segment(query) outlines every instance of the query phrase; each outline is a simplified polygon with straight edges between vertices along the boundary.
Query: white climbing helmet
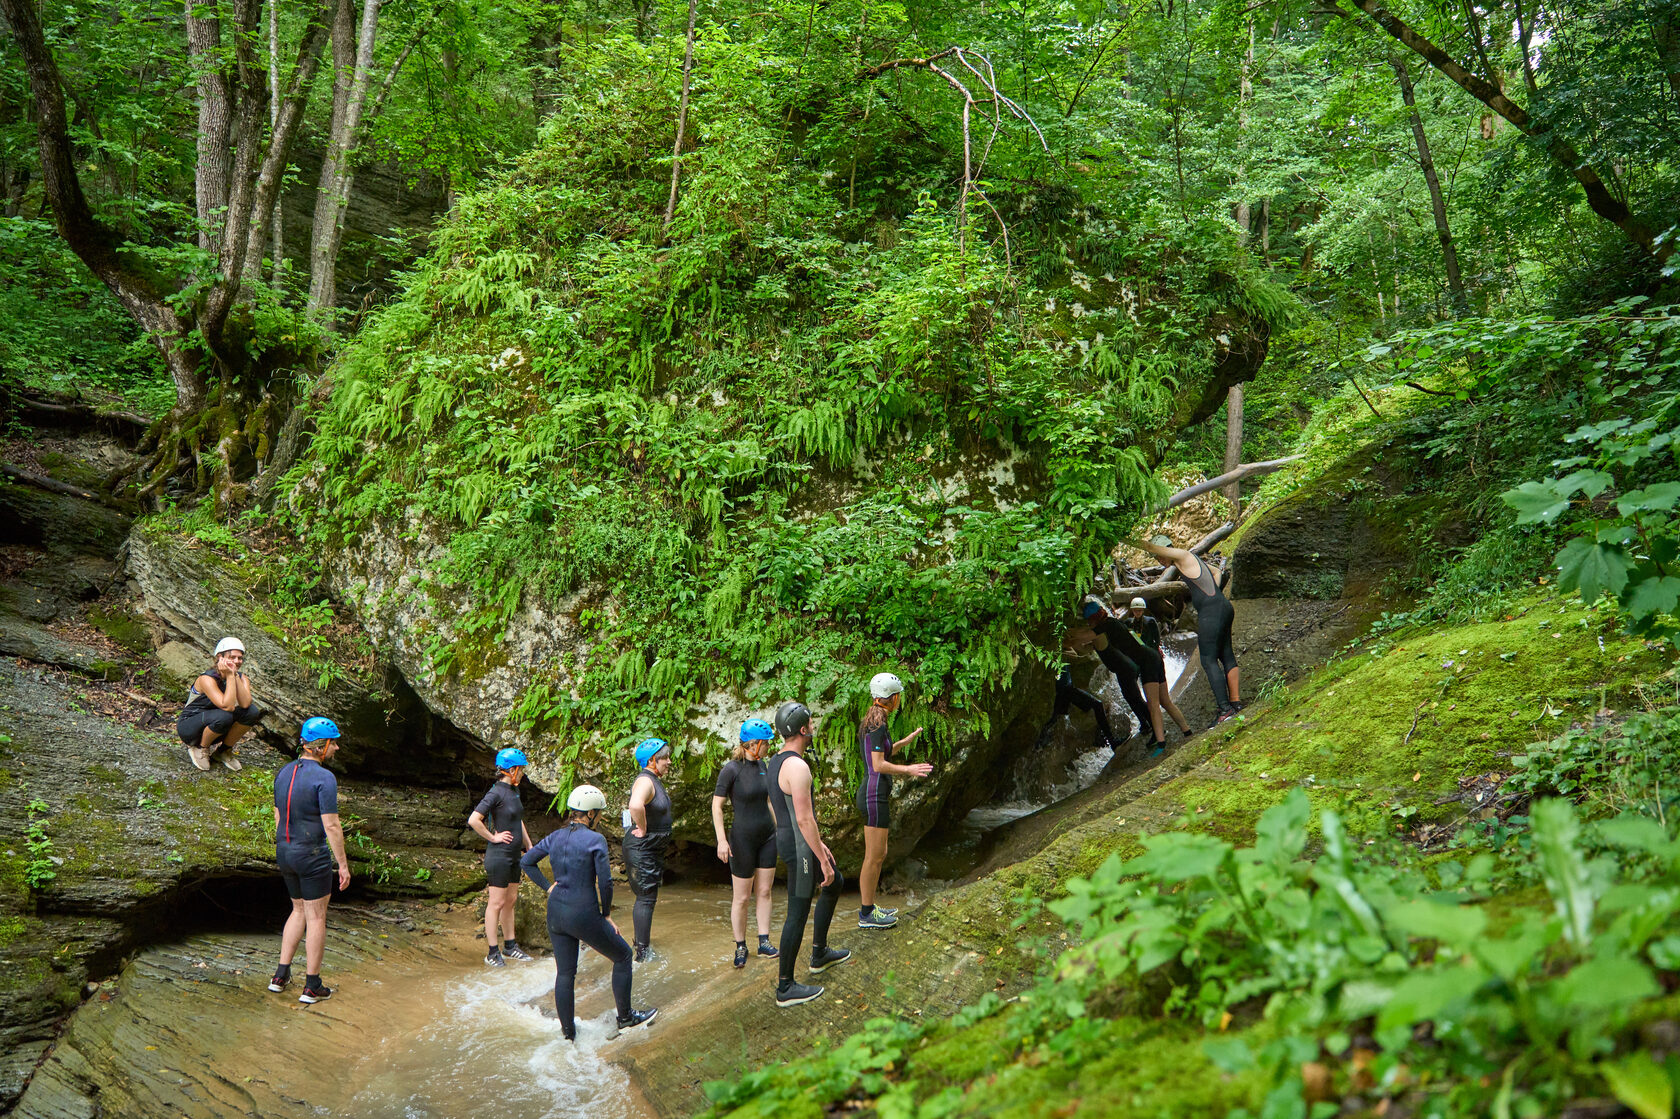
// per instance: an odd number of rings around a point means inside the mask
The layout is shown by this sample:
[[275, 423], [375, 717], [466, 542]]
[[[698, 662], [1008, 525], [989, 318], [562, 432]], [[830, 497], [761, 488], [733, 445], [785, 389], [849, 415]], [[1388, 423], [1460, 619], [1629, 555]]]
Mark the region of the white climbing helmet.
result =
[[225, 652], [232, 651], [246, 652], [245, 645], [237, 638], [229, 636], [221, 639], [217, 644], [214, 651], [214, 655], [219, 656]]
[[903, 692], [905, 687], [899, 677], [892, 673], [882, 672], [872, 677], [870, 684], [871, 696], [875, 699], [886, 699]]
[[1141, 597], [1133, 597], [1130, 603], [1130, 609], [1147, 610], [1147, 602]]
[[607, 807], [607, 801], [602, 791], [593, 785], [584, 784], [574, 788], [568, 796], [567, 805], [570, 810], [579, 812], [602, 811]]

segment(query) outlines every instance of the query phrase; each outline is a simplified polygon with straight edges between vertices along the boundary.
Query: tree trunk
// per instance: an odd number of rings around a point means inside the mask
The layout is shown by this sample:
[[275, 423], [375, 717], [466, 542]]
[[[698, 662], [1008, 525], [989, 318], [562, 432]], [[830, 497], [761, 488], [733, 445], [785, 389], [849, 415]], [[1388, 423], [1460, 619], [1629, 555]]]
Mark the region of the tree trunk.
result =
[[1672, 20], [1660, 17], [1652, 20], [1651, 30], [1659, 61], [1672, 92], [1680, 99], [1680, 29]]
[[696, 0], [689, 0], [688, 4], [685, 46], [676, 134], [673, 150], [673, 163], [669, 197], [661, 233], [668, 234], [673, 219], [678, 196], [682, 150], [685, 134], [693, 57]]
[[350, 0], [339, 0], [332, 28], [332, 52], [335, 71], [334, 100], [329, 136], [318, 184], [311, 243], [311, 272], [307, 308], [320, 315], [336, 303], [336, 261], [342, 238], [344, 213], [348, 205], [353, 149], [365, 99], [381, 0], [363, 0], [359, 36]]
[[[1227, 398], [1227, 433], [1224, 472], [1228, 474], [1237, 469], [1242, 462], [1244, 389], [1241, 383], [1229, 387]], [[1233, 521], [1240, 517], [1241, 507], [1240, 479], [1233, 479], [1224, 489], [1224, 495], [1231, 505]]]
[[1665, 262], [1674, 250], [1674, 238], [1659, 244], [1654, 231], [1615, 196], [1593, 167], [1577, 153], [1566, 140], [1529, 116], [1526, 110], [1512, 102], [1496, 84], [1465, 69], [1437, 45], [1381, 6], [1380, 0], [1347, 0], [1389, 34], [1525, 134], [1540, 141], [1549, 155], [1570, 172], [1584, 190], [1590, 208], [1603, 219], [1618, 227], [1630, 241], [1659, 262]]
[[232, 124], [229, 81], [221, 48], [221, 27], [214, 0], [185, 0], [185, 22], [189, 63], [196, 75], [197, 101], [197, 124], [195, 190], [198, 244], [204, 252], [213, 252], [216, 247], [216, 232], [228, 201], [231, 166], [230, 136]]
[[1403, 100], [1406, 105], [1422, 171], [1429, 190], [1435, 226], [1440, 243], [1454, 316], [1461, 318], [1468, 314], [1468, 305], [1455, 244], [1452, 238], [1445, 200], [1422, 119], [1415, 100], [1415, 92], [1409, 70], [1402, 58], [1391, 55], [1390, 62], [1398, 80]]
[[[1254, 59], [1254, 23], [1252, 15], [1248, 22], [1248, 46], [1240, 74], [1239, 92], [1238, 133], [1239, 150], [1247, 144], [1249, 102], [1252, 96], [1252, 71]], [[1251, 205], [1246, 195], [1246, 162], [1239, 165], [1244, 197], [1237, 204], [1235, 217], [1240, 243], [1247, 244], [1251, 229]]]

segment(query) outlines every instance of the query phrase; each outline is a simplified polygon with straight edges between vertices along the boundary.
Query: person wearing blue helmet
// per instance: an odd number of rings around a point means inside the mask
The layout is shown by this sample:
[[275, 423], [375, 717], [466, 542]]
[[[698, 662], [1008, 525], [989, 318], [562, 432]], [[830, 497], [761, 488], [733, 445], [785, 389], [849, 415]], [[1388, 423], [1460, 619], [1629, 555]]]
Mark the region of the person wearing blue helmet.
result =
[[[522, 854], [533, 845], [523, 821], [523, 809], [518, 789], [529, 760], [521, 750], [509, 747], [498, 751], [495, 762], [499, 777], [469, 816], [469, 827], [487, 841], [483, 862], [488, 881], [485, 926], [487, 945], [486, 965], [505, 967], [505, 958], [529, 962], [532, 958], [517, 944], [515, 918]], [[499, 926], [505, 939], [497, 939]]]
[[[712, 801], [712, 815], [717, 841], [717, 858], [729, 865], [733, 888], [731, 920], [735, 940], [734, 967], [743, 968], [749, 959], [744, 932], [748, 897], [757, 892], [758, 955], [768, 958], [776, 958], [780, 952], [770, 944], [771, 896], [777, 858], [776, 826], [769, 804], [768, 770], [764, 757], [775, 733], [768, 722], [754, 717], [741, 725], [740, 740], [728, 762], [720, 769]], [[727, 801], [733, 806], [733, 825], [726, 837], [722, 810]]]
[[622, 852], [630, 887], [636, 898], [632, 910], [634, 958], [639, 964], [649, 957], [652, 918], [664, 872], [664, 857], [673, 832], [671, 800], [662, 779], [672, 767], [672, 754], [669, 746], [663, 739], [647, 738], [637, 745], [634, 755], [640, 771], [632, 786], [626, 816]]
[[338, 808], [336, 778], [323, 764], [337, 752], [340, 732], [332, 720], [313, 716], [302, 724], [300, 757], [282, 767], [275, 776], [273, 805], [276, 830], [276, 861], [292, 902], [292, 911], [284, 926], [279, 964], [268, 989], [280, 993], [290, 983], [292, 962], [300, 940], [306, 944], [306, 980], [299, 1001], [309, 1005], [329, 998], [333, 991], [321, 982], [320, 974], [324, 953], [325, 922], [336, 861], [339, 891], [347, 889], [351, 876]]

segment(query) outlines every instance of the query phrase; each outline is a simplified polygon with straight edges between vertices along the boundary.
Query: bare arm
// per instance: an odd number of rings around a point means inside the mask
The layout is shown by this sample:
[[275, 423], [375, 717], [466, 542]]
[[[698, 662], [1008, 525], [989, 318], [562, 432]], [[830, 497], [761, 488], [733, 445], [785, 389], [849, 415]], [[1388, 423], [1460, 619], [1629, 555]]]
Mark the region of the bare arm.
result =
[[1191, 579], [1199, 578], [1202, 570], [1199, 558], [1187, 550], [1174, 547], [1157, 545], [1150, 541], [1143, 541], [1140, 546], [1166, 563], [1177, 565], [1181, 573]]
[[646, 806], [653, 796], [653, 783], [644, 776], [639, 776], [633, 785], [630, 796], [629, 809], [633, 823], [633, 834], [639, 838], [645, 836], [647, 827], [646, 814]]
[[795, 765], [790, 762], [782, 766], [781, 774], [791, 787], [784, 788], [792, 804], [796, 826], [810, 848], [817, 856], [824, 869], [824, 875], [821, 884], [825, 886], [832, 882], [835, 872], [833, 855], [822, 841], [815, 817], [812, 795], [812, 775], [808, 764], [801, 759], [801, 764]]
[[250, 706], [252, 699], [250, 686], [248, 677], [241, 671], [234, 678], [232, 682], [232, 689], [235, 694], [235, 706], [241, 708]]
[[345, 850], [344, 835], [339, 814], [331, 813], [320, 816], [330, 846], [339, 868], [339, 887], [341, 891], [347, 888], [351, 877], [350, 867]]
[[232, 711], [237, 707], [236, 687], [224, 687], [219, 677], [213, 674], [205, 674], [198, 677], [195, 686], [214, 706], [223, 711]]
[[492, 833], [487, 826], [481, 813], [475, 810], [469, 817], [469, 827], [487, 841], [493, 843], [511, 843], [514, 837], [510, 831], [504, 831]]
[[521, 827], [523, 842], [523, 850], [530, 850], [534, 845], [529, 835], [528, 830], [522, 822]]

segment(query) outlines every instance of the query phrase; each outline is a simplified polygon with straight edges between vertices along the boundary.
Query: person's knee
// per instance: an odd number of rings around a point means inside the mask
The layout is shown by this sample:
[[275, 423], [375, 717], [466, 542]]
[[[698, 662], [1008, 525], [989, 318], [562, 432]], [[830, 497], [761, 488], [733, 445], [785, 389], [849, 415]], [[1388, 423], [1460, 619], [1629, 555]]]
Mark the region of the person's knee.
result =
[[206, 726], [217, 734], [224, 734], [234, 725], [235, 719], [234, 712], [217, 709], [206, 715]]

